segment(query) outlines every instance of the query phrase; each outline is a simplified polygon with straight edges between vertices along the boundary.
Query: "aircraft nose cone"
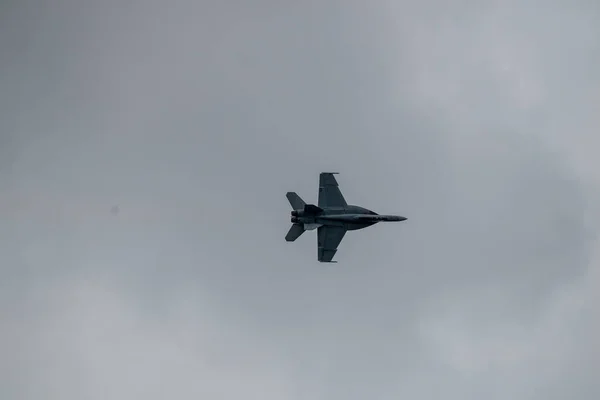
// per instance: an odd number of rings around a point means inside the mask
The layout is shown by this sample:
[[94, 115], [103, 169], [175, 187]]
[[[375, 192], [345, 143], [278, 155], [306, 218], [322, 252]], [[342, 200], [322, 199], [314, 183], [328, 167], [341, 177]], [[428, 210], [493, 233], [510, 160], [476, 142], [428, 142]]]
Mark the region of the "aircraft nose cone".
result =
[[408, 219], [405, 217], [400, 216], [399, 219], [399, 221], [404, 221]]

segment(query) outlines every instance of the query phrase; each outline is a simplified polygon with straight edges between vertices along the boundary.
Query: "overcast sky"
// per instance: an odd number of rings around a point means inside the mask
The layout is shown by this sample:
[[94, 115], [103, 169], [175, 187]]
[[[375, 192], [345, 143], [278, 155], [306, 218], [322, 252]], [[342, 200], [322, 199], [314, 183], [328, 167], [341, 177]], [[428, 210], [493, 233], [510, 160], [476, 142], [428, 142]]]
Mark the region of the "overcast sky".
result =
[[[600, 206], [600, 67], [600, 8], [595, 1], [309, 1], [293, 2], [58, 0], [42, 2], [14, 0], [0, 5], [0, 397], [7, 400], [247, 399], [284, 400], [426, 399], [597, 400], [600, 396]], [[319, 171], [339, 171], [338, 181], [349, 203], [409, 218], [406, 222], [380, 225], [347, 234], [337, 253], [338, 264], [319, 265], [314, 231], [291, 243], [283, 241], [290, 224], [286, 191], [297, 191], [307, 202], [316, 202]]]

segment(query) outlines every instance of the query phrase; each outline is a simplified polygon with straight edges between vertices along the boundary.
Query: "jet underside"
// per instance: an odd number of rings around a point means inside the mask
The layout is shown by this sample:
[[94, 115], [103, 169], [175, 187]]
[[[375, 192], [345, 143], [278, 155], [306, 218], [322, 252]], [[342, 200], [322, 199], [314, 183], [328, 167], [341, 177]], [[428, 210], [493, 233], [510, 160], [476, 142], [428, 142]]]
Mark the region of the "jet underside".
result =
[[347, 231], [362, 229], [383, 221], [405, 221], [405, 217], [393, 215], [381, 215], [360, 206], [348, 205], [341, 192], [333, 173], [321, 173], [319, 181], [319, 192], [318, 205], [306, 204], [295, 192], [288, 192], [286, 196], [292, 207], [291, 218], [292, 226], [286, 236], [286, 241], [294, 241], [306, 231], [317, 229], [318, 245], [318, 261], [323, 262], [335, 262], [331, 260], [336, 253], [338, 247]]

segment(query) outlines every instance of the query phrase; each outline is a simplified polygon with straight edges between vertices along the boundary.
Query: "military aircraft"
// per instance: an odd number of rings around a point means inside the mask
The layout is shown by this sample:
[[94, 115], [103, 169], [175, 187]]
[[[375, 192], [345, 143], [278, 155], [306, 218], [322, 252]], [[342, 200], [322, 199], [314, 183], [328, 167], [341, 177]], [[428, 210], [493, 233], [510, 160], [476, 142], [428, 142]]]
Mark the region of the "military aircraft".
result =
[[318, 205], [306, 204], [299, 195], [294, 192], [287, 192], [286, 196], [293, 209], [291, 216], [292, 226], [285, 237], [286, 241], [293, 242], [307, 230], [317, 229], [318, 257], [318, 262], [337, 262], [332, 260], [339, 246], [347, 231], [362, 229], [383, 221], [406, 221], [405, 217], [393, 215], [381, 215], [360, 206], [348, 205], [341, 192], [335, 176], [336, 172], [322, 172], [319, 179]]

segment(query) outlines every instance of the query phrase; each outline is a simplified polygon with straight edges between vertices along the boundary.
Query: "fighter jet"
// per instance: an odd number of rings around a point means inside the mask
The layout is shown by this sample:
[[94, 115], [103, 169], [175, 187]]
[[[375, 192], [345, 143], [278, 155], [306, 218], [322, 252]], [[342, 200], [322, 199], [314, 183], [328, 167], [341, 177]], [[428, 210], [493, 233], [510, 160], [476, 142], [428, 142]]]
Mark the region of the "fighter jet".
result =
[[337, 262], [332, 260], [339, 246], [347, 231], [362, 229], [383, 221], [404, 221], [408, 218], [395, 215], [380, 215], [375, 212], [359, 206], [348, 205], [341, 192], [335, 176], [336, 172], [322, 172], [319, 178], [318, 205], [306, 204], [299, 195], [294, 192], [287, 192], [286, 196], [292, 208], [291, 215], [292, 226], [285, 237], [286, 241], [293, 242], [307, 230], [317, 229], [318, 257], [318, 262]]

